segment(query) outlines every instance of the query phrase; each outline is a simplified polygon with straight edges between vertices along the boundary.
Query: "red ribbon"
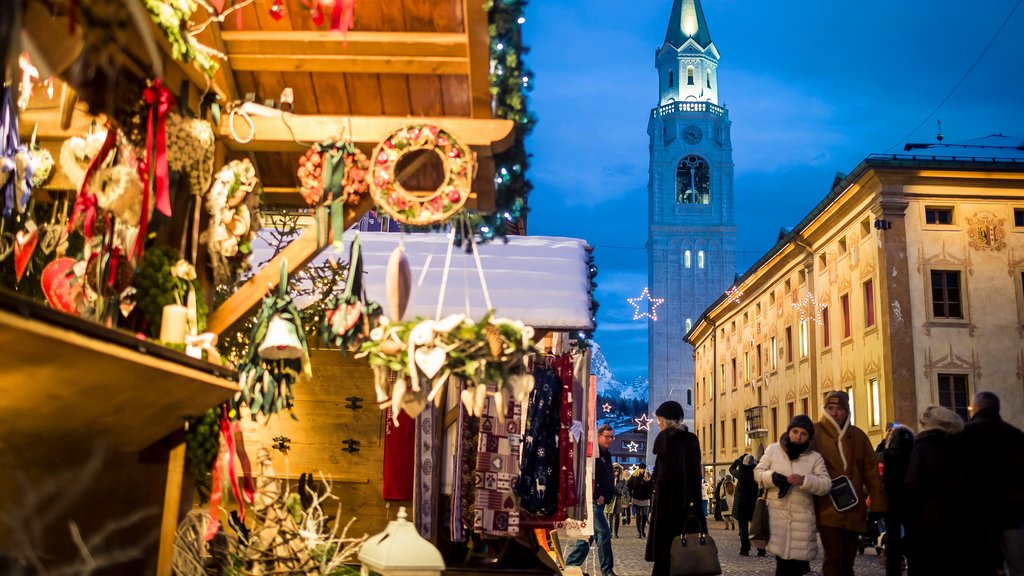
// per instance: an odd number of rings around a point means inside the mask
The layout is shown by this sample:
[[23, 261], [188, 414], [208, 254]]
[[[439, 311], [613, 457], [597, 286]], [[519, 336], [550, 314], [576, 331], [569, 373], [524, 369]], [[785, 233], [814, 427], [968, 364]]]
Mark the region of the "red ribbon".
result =
[[118, 258], [120, 254], [120, 248], [115, 246], [110, 255], [108, 262], [108, 273], [107, 284], [108, 288], [114, 286], [116, 280], [118, 267]]
[[84, 234], [87, 241], [92, 235], [93, 225], [96, 215], [97, 197], [88, 190], [90, 181], [95, 171], [101, 166], [116, 144], [116, 130], [108, 126], [106, 138], [100, 150], [90, 163], [86, 171], [75, 205], [72, 215], [68, 223], [67, 232], [71, 231], [78, 216], [82, 215], [84, 219]]
[[[148, 190], [149, 184], [148, 178], [150, 165], [154, 162], [156, 209], [167, 217], [171, 217], [171, 209], [169, 195], [169, 185], [168, 166], [166, 156], [166, 114], [176, 103], [174, 97], [158, 78], [152, 85], [144, 90], [143, 99], [150, 108], [148, 117], [147, 132], [147, 152], [146, 169], [143, 180]], [[154, 124], [154, 110], [157, 114]]]
[[[223, 405], [220, 423], [220, 439], [218, 455], [213, 470], [212, 485], [209, 514], [210, 518], [204, 538], [206, 542], [210, 541], [216, 534], [220, 525], [219, 514], [222, 486], [222, 479], [225, 475], [229, 480], [233, 494], [238, 504], [239, 519], [244, 523], [245, 517], [245, 503], [252, 503], [254, 499], [254, 492], [248, 459], [245, 455], [244, 446], [236, 449], [235, 434], [241, 435], [241, 429], [237, 422], [231, 423], [227, 414], [227, 406]], [[243, 467], [246, 471], [246, 489], [244, 493], [240, 490], [234, 464], [235, 451], [239, 449]]]
[[342, 31], [345, 38], [345, 45], [347, 48], [347, 32], [354, 26], [354, 9], [357, 0], [335, 0], [331, 20], [331, 31]]

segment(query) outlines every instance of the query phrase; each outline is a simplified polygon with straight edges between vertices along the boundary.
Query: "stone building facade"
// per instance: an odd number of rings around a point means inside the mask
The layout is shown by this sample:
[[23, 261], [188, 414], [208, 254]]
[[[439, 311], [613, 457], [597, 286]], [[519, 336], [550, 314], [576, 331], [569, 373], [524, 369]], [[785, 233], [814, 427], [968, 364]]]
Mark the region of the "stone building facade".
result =
[[977, 391], [990, 390], [1002, 397], [1004, 418], [1018, 426], [1024, 425], [1024, 152], [1022, 141], [996, 136], [961, 144], [908, 145], [905, 155], [870, 155], [847, 178], [836, 182], [829, 194], [792, 230], [780, 235], [778, 243], [737, 281], [736, 292], [719, 298], [702, 313], [687, 341], [695, 347], [695, 429], [701, 437], [704, 463], [726, 465], [744, 452], [759, 454], [767, 444], [777, 440], [794, 414], [805, 413], [817, 421], [825, 393], [839, 389], [851, 393], [854, 423], [879, 442], [888, 422], [899, 421], [916, 429], [918, 413], [930, 403], [950, 407], [966, 418], [970, 399]]

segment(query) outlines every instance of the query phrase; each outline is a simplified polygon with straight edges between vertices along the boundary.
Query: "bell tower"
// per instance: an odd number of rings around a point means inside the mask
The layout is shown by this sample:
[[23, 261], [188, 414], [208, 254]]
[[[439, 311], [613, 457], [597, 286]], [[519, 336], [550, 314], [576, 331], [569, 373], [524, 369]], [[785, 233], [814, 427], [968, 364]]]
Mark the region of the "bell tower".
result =
[[[736, 275], [733, 176], [733, 165], [728, 110], [719, 103], [718, 67], [720, 55], [711, 37], [699, 0], [674, 0], [664, 43], [654, 52], [659, 85], [657, 106], [651, 110], [647, 130], [650, 143], [648, 241], [648, 279], [651, 295], [665, 300], [657, 310], [658, 320], [648, 320], [649, 416], [664, 400], [676, 400], [683, 406], [688, 427], [695, 432], [694, 422], [694, 372], [693, 349], [682, 339], [706, 307], [730, 287]], [[658, 426], [652, 425], [649, 451]]]

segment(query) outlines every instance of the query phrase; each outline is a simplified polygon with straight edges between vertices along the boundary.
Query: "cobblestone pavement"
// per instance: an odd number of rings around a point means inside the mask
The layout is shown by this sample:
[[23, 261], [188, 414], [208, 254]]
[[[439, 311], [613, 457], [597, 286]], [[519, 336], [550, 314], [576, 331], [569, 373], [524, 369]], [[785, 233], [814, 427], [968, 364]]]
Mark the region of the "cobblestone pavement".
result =
[[[710, 529], [719, 550], [719, 554], [724, 576], [773, 576], [775, 568], [775, 561], [773, 557], [758, 558], [755, 551], [751, 557], [739, 557], [739, 539], [737, 530], [726, 531], [722, 522], [710, 521]], [[638, 539], [635, 525], [620, 526], [619, 537], [612, 539], [616, 573], [622, 576], [649, 576], [652, 565], [643, 559], [645, 540]], [[855, 568], [856, 576], [884, 576], [884, 568], [874, 550], [870, 547], [863, 555], [858, 557]], [[821, 565], [819, 544], [819, 558], [811, 563], [815, 575], [820, 574]], [[586, 571], [591, 574], [600, 574], [599, 568], [595, 573], [589, 566], [591, 558], [589, 556]]]

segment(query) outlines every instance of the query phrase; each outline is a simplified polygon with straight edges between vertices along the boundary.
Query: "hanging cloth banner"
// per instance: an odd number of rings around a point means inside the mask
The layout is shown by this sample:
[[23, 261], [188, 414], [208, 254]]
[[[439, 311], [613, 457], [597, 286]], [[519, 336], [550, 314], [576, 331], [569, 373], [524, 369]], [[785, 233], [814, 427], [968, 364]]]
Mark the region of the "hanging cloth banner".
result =
[[398, 426], [394, 425], [392, 419], [392, 408], [388, 408], [385, 417], [385, 432], [384, 443], [382, 496], [384, 500], [411, 500], [413, 496], [415, 469], [415, 421], [402, 410], [398, 416]]

